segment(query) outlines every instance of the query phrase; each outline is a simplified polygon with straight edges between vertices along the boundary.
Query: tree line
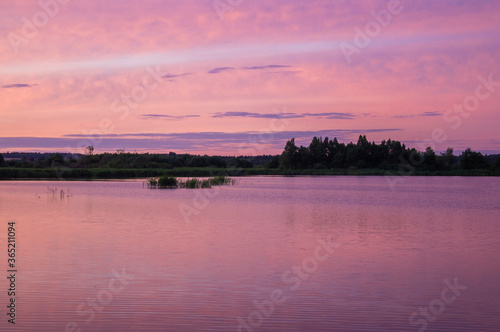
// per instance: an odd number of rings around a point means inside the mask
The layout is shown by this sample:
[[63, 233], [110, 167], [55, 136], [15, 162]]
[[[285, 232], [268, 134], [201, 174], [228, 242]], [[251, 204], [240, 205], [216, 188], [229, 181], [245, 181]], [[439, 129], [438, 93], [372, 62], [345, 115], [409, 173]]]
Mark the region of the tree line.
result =
[[75, 169], [155, 169], [200, 168], [210, 167], [214, 168], [237, 169], [305, 170], [310, 169], [322, 170], [333, 169], [367, 169], [396, 170], [407, 164], [418, 170], [428, 172], [462, 170], [491, 170], [497, 174], [500, 170], [500, 155], [484, 155], [469, 148], [459, 155], [455, 155], [453, 148], [449, 148], [443, 153], [437, 154], [430, 146], [424, 151], [418, 151], [414, 148], [409, 148], [404, 144], [395, 140], [384, 140], [379, 144], [367, 140], [366, 136], [360, 134], [357, 143], [341, 143], [335, 138], [331, 140], [326, 137], [314, 137], [308, 146], [297, 146], [294, 138], [287, 140], [283, 152], [279, 155], [243, 156], [217, 156], [182, 154], [171, 152], [167, 154], [129, 153], [119, 149], [116, 153], [93, 154], [94, 149], [88, 149], [88, 154], [64, 154], [58, 153], [48, 154], [18, 153], [20, 152], [5, 153], [7, 160], [0, 154], [0, 167], [44, 169], [59, 167], [65, 167]]
[[285, 169], [319, 169], [332, 168], [341, 169], [345, 168], [397, 170], [403, 164], [407, 164], [419, 170], [428, 171], [448, 171], [456, 169], [472, 170], [477, 169], [500, 169], [500, 155], [485, 156], [468, 148], [459, 156], [454, 155], [454, 148], [448, 148], [445, 153], [437, 154], [431, 147], [427, 147], [425, 151], [418, 151], [414, 148], [409, 148], [404, 144], [395, 140], [384, 140], [379, 144], [368, 141], [365, 135], [360, 135], [356, 144], [352, 142], [347, 144], [339, 143], [337, 139], [332, 140], [320, 137], [314, 137], [308, 147], [297, 146], [294, 139], [287, 141], [283, 151], [279, 158], [274, 160], [273, 166]]
[[187, 167], [244, 168], [250, 168], [261, 165], [270, 160], [273, 156], [267, 156], [247, 157], [195, 155], [187, 154], [178, 154], [171, 152], [167, 154], [133, 153], [127, 153], [122, 150], [112, 153], [93, 154], [93, 149], [84, 155], [62, 154], [61, 153], [43, 154], [21, 153], [17, 152], [4, 154], [9, 158], [14, 160], [6, 160], [0, 153], [0, 167], [29, 168], [43, 169], [57, 167], [66, 167], [78, 169], [98, 168], [127, 169], [169, 169]]

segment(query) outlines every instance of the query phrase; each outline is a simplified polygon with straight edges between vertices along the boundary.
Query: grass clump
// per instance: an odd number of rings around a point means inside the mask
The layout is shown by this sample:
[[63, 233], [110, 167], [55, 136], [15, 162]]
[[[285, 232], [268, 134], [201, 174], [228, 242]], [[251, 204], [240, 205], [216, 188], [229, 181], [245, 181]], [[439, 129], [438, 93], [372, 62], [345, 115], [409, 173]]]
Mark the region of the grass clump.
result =
[[151, 178], [147, 180], [148, 189], [149, 188], [156, 188], [158, 185], [158, 179], [154, 178]]
[[161, 188], [175, 188], [178, 186], [178, 182], [177, 178], [170, 176], [160, 176], [158, 180], [158, 186]]
[[188, 179], [184, 182], [180, 182], [180, 187], [185, 188], [191, 189], [206, 188], [211, 188], [213, 184], [212, 183], [211, 179], [205, 179], [201, 180], [196, 178], [191, 178], [193, 179]]
[[214, 177], [209, 179], [210, 185], [221, 185], [234, 184], [234, 180], [226, 176], [216, 176]]
[[206, 188], [210, 188], [213, 186], [226, 185], [235, 183], [235, 180], [225, 176], [216, 176], [212, 178], [204, 179], [193, 178], [187, 179], [183, 181], [171, 176], [162, 176], [158, 178], [151, 178], [146, 181], [147, 187], [151, 189], [155, 189], [160, 188], [160, 189], [171, 188], [184, 188], [191, 189]]
[[146, 183], [148, 188], [152, 189], [161, 188], [159, 189], [177, 188], [179, 183], [179, 181], [174, 177], [164, 175], [166, 176], [161, 176], [158, 178], [152, 178], [148, 179]]
[[199, 180], [195, 178], [191, 179], [189, 179], [182, 183], [181, 181], [181, 187], [187, 188], [190, 189], [194, 189], [199, 187]]

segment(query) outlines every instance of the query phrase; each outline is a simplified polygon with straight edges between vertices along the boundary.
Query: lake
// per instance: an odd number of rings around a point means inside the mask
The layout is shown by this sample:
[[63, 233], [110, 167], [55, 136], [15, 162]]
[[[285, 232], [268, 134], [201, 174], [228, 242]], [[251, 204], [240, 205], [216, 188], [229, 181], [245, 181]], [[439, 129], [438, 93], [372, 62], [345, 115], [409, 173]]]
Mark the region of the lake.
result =
[[33, 181], [0, 181], [0, 253], [3, 272], [7, 277], [7, 244], [8, 222], [15, 221], [16, 245], [16, 325], [8, 324], [9, 279], [0, 283], [1, 331], [486, 331], [500, 331], [500, 178], [444, 177], [409, 177], [391, 187], [385, 177], [333, 177], [257, 177], [237, 178], [237, 185], [206, 189], [145, 190], [142, 180], [81, 182]]

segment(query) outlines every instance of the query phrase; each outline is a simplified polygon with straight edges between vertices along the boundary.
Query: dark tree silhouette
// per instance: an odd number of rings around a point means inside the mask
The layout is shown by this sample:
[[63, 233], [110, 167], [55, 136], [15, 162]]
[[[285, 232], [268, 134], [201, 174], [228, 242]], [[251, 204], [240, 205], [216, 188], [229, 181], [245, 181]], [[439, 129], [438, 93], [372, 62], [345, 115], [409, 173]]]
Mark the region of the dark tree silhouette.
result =
[[290, 139], [292, 140], [287, 141], [283, 152], [280, 159], [280, 165], [285, 169], [293, 169], [297, 168], [298, 161], [298, 148], [295, 144], [295, 138]]
[[446, 150], [446, 152], [441, 154], [442, 159], [444, 166], [447, 170], [449, 170], [454, 166], [457, 159], [456, 156], [453, 155], [454, 149], [450, 147]]
[[467, 170], [478, 169], [484, 169], [488, 167], [488, 163], [484, 157], [481, 153], [472, 151], [469, 147], [462, 153], [461, 158], [461, 166], [462, 168]]

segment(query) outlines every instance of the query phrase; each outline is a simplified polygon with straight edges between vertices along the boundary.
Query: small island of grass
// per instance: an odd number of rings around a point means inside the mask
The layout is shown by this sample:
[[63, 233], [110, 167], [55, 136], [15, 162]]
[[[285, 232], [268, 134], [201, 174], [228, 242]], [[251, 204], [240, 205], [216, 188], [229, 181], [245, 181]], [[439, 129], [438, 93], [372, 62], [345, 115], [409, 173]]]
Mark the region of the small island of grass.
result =
[[235, 180], [225, 176], [217, 176], [210, 178], [204, 179], [192, 178], [184, 180], [180, 180], [175, 177], [166, 175], [155, 178], [151, 178], [146, 182], [147, 188], [152, 189], [168, 189], [185, 188], [190, 189], [207, 188], [211, 188], [212, 186], [216, 186], [234, 184]]

